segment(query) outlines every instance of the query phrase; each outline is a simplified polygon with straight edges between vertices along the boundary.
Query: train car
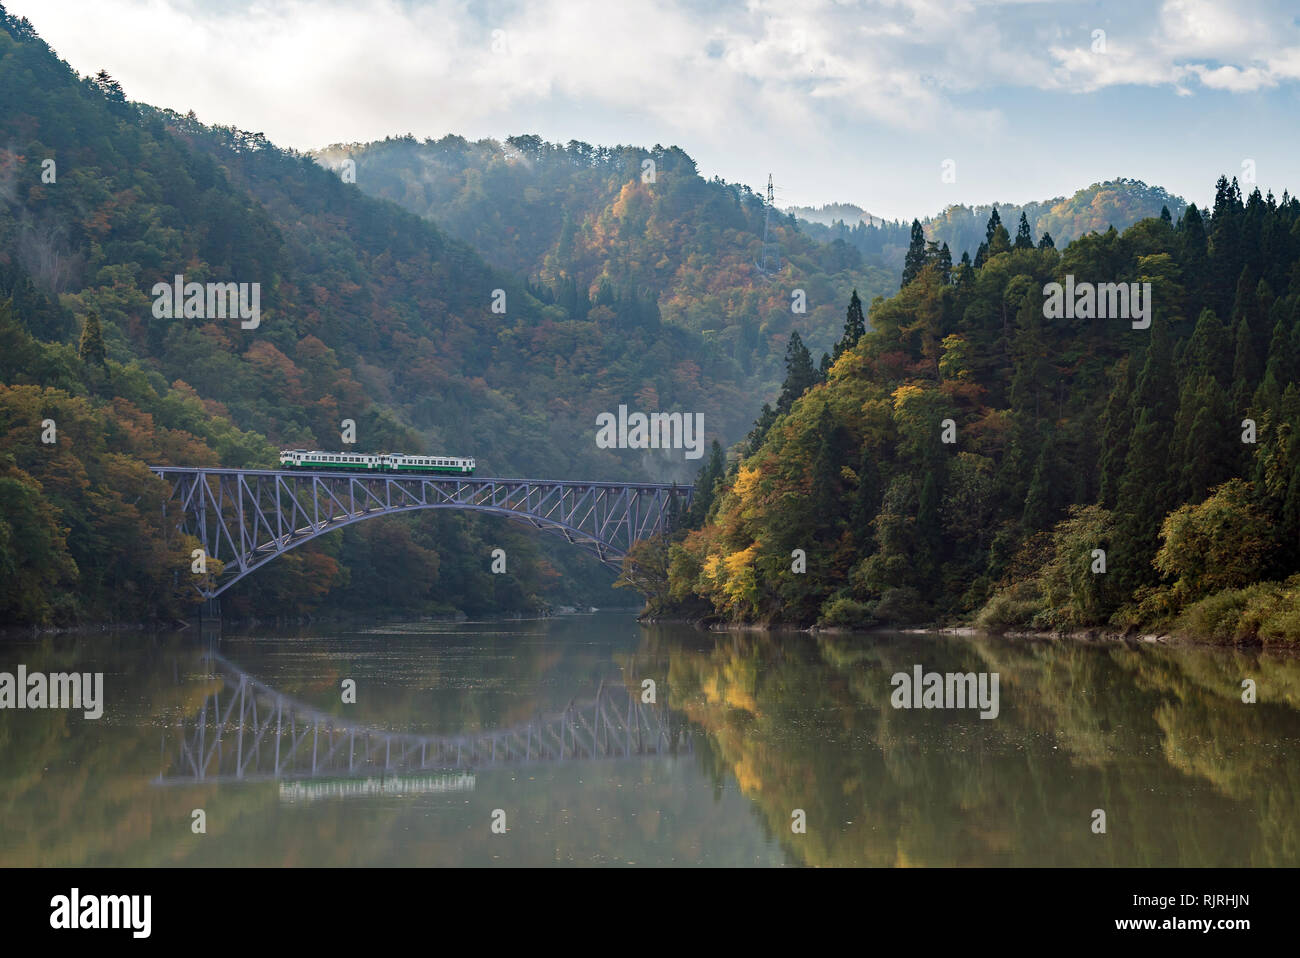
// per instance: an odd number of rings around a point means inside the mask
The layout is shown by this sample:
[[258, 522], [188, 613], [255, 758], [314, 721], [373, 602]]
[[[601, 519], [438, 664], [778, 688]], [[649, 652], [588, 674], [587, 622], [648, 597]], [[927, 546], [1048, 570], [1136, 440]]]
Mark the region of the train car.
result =
[[476, 461], [472, 458], [398, 454], [366, 454], [339, 452], [296, 450], [282, 450], [279, 459], [281, 466], [291, 469], [318, 470], [339, 470], [355, 472], [391, 472], [436, 474], [473, 475]]
[[384, 456], [380, 455], [338, 452], [296, 450], [282, 450], [280, 454], [280, 465], [293, 469], [336, 470], [370, 472], [382, 471]]
[[414, 456], [403, 454], [390, 454], [385, 457], [387, 470], [398, 472], [413, 472], [472, 475], [475, 467], [475, 460], [471, 458], [459, 458], [443, 456]]

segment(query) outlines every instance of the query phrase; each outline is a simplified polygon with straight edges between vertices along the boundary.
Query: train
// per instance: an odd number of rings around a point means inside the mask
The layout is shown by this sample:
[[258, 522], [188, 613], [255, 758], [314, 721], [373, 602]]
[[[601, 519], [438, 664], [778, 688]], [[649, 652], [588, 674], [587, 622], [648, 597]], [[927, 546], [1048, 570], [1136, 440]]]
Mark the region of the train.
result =
[[289, 469], [334, 470], [360, 472], [412, 472], [451, 475], [473, 475], [475, 468], [475, 459], [433, 455], [379, 454], [297, 450], [281, 450], [279, 459], [281, 466]]

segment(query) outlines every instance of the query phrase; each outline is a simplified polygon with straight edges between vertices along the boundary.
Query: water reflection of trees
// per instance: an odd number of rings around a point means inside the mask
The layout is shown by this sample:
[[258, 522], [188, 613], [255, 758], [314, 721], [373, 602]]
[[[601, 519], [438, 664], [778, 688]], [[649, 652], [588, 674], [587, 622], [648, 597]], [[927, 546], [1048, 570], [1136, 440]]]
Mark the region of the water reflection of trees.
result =
[[[283, 804], [275, 783], [157, 788], [160, 733], [219, 689], [191, 640], [95, 636], [25, 648], [8, 656], [35, 671], [104, 670], [110, 713], [97, 723], [62, 709], [8, 714], [0, 724], [0, 865], [306, 864], [615, 862], [739, 864], [772, 860], [841, 865], [1043, 864], [1300, 865], [1300, 783], [1292, 745], [1300, 740], [1300, 660], [1279, 653], [911, 636], [707, 635], [679, 628], [631, 629], [618, 642], [578, 624], [541, 639], [454, 637], [432, 654], [384, 653], [402, 666], [393, 674], [318, 660], [329, 639], [272, 648], [252, 672], [283, 677], [285, 690], [333, 715], [344, 673], [385, 694], [363, 696], [353, 717], [381, 726], [439, 734], [457, 728], [490, 728], [559, 707], [617, 677], [653, 677], [673, 710], [692, 722], [694, 757], [625, 763], [579, 763], [481, 773], [473, 793]], [[937, 671], [999, 671], [1000, 718], [983, 722], [974, 712], [898, 711], [889, 706], [889, 675], [918, 663]], [[500, 842], [486, 828], [493, 807], [510, 808], [511, 834]], [[1108, 812], [1108, 835], [1091, 834], [1089, 812], [1099, 806]], [[190, 810], [207, 809], [207, 836], [190, 834]], [[1241, 704], [1241, 679], [1256, 679], [1259, 703]], [[790, 812], [806, 809], [808, 834], [791, 835]]]
[[[706, 648], [672, 647], [671, 630], [649, 639], [668, 650], [677, 703], [708, 735], [714, 763], [736, 779], [766, 826], [795, 860], [812, 864], [925, 865], [957, 864], [1162, 865], [1298, 864], [1297, 768], [1286, 750], [1300, 735], [1300, 661], [1292, 656], [1239, 651], [926, 636], [858, 637], [743, 634], [720, 637]], [[997, 671], [1001, 678], [1001, 716], [989, 722], [967, 712], [894, 710], [889, 703], [889, 676], [919, 663], [935, 671]], [[1255, 678], [1261, 699], [1255, 706], [1241, 703], [1241, 679]], [[796, 807], [808, 811], [808, 834], [792, 835], [789, 816]], [[1089, 827], [1094, 807], [1107, 810], [1108, 835], [1094, 835]]]

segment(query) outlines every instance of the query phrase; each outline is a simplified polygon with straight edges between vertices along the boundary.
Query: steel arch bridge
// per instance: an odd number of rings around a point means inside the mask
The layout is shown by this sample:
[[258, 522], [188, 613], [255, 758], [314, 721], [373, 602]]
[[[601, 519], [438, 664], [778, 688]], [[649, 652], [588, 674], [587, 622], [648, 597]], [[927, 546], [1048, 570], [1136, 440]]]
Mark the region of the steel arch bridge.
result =
[[425, 509], [471, 510], [499, 515], [560, 537], [595, 554], [605, 564], [618, 569], [635, 542], [666, 531], [691, 503], [693, 488], [676, 484], [599, 482], [398, 475], [341, 474], [333, 472], [152, 466], [151, 471], [172, 485], [170, 497], [163, 503], [163, 512], [180, 511], [176, 528], [197, 538], [207, 557], [223, 564], [219, 576], [199, 578], [198, 592], [212, 600], [248, 574], [292, 548], [335, 529], [373, 517]]
[[223, 686], [206, 697], [197, 712], [178, 718], [172, 750], [163, 732], [164, 765], [153, 783], [163, 785], [238, 782], [279, 781], [284, 797], [311, 798], [315, 794], [304, 782], [318, 778], [334, 782], [324, 794], [362, 794], [380, 776], [380, 790], [405, 787], [421, 791], [447, 791], [473, 787], [473, 771], [497, 766], [609, 759], [668, 757], [693, 753], [692, 734], [682, 718], [663, 704], [644, 704], [639, 689], [601, 683], [592, 699], [570, 702], [562, 711], [509, 727], [445, 735], [412, 734], [351, 722], [305, 704], [270, 687], [215, 652], [204, 656]]

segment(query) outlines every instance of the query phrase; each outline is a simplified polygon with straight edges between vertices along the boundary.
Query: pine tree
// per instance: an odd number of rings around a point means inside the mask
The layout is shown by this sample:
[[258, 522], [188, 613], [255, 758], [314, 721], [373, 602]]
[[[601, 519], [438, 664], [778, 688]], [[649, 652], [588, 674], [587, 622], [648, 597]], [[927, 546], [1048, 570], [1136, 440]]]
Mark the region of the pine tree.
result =
[[802, 341], [797, 331], [792, 331], [786, 352], [785, 363], [787, 372], [778, 401], [776, 409], [778, 414], [786, 414], [794, 403], [804, 392], [818, 381], [818, 374], [813, 365], [810, 353]]
[[838, 523], [839, 501], [838, 491], [840, 468], [837, 439], [838, 427], [827, 405], [823, 405], [817, 423], [818, 447], [811, 466], [811, 486], [808, 504], [810, 512], [810, 520], [820, 539], [833, 534]]
[[1233, 340], [1213, 311], [1207, 308], [1202, 310], [1182, 358], [1184, 374], [1189, 376], [1199, 372], [1211, 373], [1222, 388], [1226, 388], [1231, 384]]
[[1128, 592], [1155, 579], [1151, 563], [1159, 543], [1158, 535], [1163, 518], [1174, 506], [1168, 467], [1171, 436], [1177, 398], [1174, 392], [1171, 347], [1166, 324], [1153, 324], [1144, 364], [1133, 394], [1134, 425], [1116, 502], [1116, 525], [1119, 532], [1115, 573], [1124, 591]]
[[111, 103], [120, 105], [125, 104], [126, 100], [124, 92], [119, 82], [104, 70], [101, 69], [96, 75], [91, 82]]
[[1049, 231], [1044, 231], [1040, 239], [1038, 246], [1038, 250], [1055, 249], [1054, 241]]
[[1022, 212], [1019, 221], [1016, 238], [1014, 244], [1014, 248], [1018, 250], [1023, 249], [1034, 249], [1030, 227], [1026, 214]]
[[1226, 315], [1229, 311], [1230, 299], [1246, 260], [1242, 242], [1242, 222], [1244, 217], [1239, 186], [1235, 178], [1230, 183], [1222, 175], [1217, 183], [1214, 207], [1211, 215], [1209, 236], [1211, 292], [1217, 294], [1217, 304]]
[[986, 225], [986, 233], [985, 244], [991, 247], [993, 237], [996, 231], [1001, 225], [1001, 219], [996, 206], [994, 206], [989, 219]]
[[78, 354], [83, 363], [88, 366], [98, 366], [107, 370], [106, 357], [106, 351], [100, 323], [97, 314], [94, 310], [87, 310], [84, 321], [79, 343]]
[[996, 228], [988, 244], [988, 256], [991, 257], [1011, 250], [1011, 242], [1009, 234], [1005, 227], [999, 224]]
[[1210, 372], [1199, 371], [1184, 380], [1170, 450], [1171, 467], [1175, 477], [1174, 499], [1179, 502], [1200, 502], [1211, 488], [1232, 477], [1239, 454], [1239, 441], [1226, 392]]
[[856, 289], [854, 289], [848, 305], [842, 338], [834, 347], [833, 360], [838, 360], [841, 355], [854, 347], [865, 333], [865, 319], [860, 298]]
[[1285, 320], [1279, 318], [1274, 326], [1262, 379], [1254, 397], [1252, 407], [1261, 413], [1281, 408], [1285, 387], [1296, 379], [1296, 362], [1292, 351], [1290, 333]]
[[1254, 345], [1254, 335], [1251, 328], [1249, 316], [1244, 312], [1238, 316], [1234, 338], [1235, 346], [1232, 370], [1232, 386], [1230, 394], [1234, 413], [1245, 417], [1259, 381], [1263, 369]]
[[1127, 357], [1120, 361], [1114, 386], [1110, 393], [1100, 421], [1101, 435], [1099, 469], [1099, 503], [1107, 509], [1114, 509], [1128, 452], [1133, 423], [1131, 400], [1134, 385], [1133, 366]]
[[952, 271], [953, 267], [951, 251], [947, 243], [943, 242], [938, 252], [936, 260], [937, 267], [942, 278], [945, 283], [950, 283], [952, 280]]
[[753, 427], [746, 439], [746, 447], [750, 453], [757, 450], [777, 417], [777, 412], [770, 404], [765, 402]]
[[1051, 527], [1058, 517], [1062, 503], [1066, 501], [1066, 489], [1059, 473], [1056, 447], [1055, 430], [1048, 428], [1046, 437], [1042, 443], [1030, 482], [1022, 515], [1022, 524], [1027, 531], [1045, 530]]
[[904, 266], [901, 285], [905, 287], [917, 277], [926, 264], [926, 243], [923, 230], [918, 220], [914, 219], [912, 224], [909, 248], [905, 256]]
[[867, 555], [873, 538], [872, 522], [880, 508], [883, 490], [880, 472], [873, 449], [865, 443], [861, 450], [857, 472], [858, 483], [851, 515], [854, 541], [860, 555]]
[[956, 270], [956, 285], [959, 290], [968, 290], [973, 283], [974, 279], [974, 269], [968, 252], [963, 251], [961, 259]]
[[699, 528], [703, 526], [714, 501], [716, 483], [723, 477], [725, 469], [725, 459], [719, 441], [714, 439], [711, 446], [710, 457], [698, 474], [691, 506], [686, 520], [691, 528]]

